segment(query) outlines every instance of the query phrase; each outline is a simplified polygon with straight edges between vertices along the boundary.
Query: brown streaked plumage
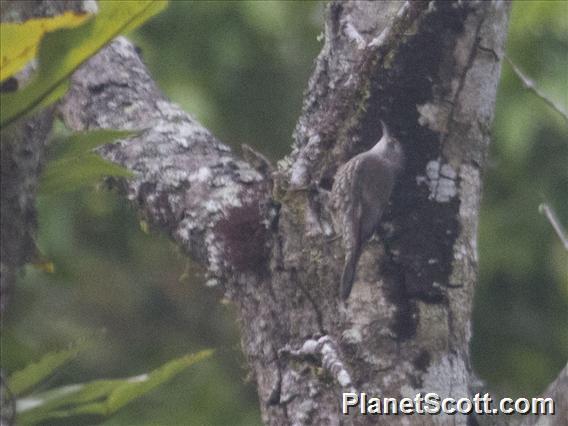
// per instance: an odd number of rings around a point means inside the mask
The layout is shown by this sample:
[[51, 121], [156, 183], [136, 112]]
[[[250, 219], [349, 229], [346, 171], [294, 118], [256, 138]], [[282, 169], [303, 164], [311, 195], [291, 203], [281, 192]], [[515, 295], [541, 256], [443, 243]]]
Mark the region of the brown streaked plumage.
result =
[[383, 136], [371, 149], [356, 156], [340, 167], [335, 177], [331, 195], [331, 205], [336, 232], [341, 233], [345, 251], [345, 262], [340, 285], [340, 296], [344, 301], [349, 297], [354, 281], [356, 268], [361, 252], [362, 246], [371, 238], [379, 223], [382, 215], [387, 205], [398, 174], [402, 168], [404, 160], [404, 156], [400, 142], [388, 134], [388, 130], [382, 121]]

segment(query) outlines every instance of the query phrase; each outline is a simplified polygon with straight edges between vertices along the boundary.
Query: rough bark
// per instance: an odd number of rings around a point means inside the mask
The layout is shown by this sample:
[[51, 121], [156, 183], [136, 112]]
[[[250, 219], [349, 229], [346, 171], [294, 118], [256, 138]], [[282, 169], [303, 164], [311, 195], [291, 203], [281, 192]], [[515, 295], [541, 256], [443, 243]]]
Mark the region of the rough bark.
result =
[[[53, 108], [48, 108], [20, 120], [1, 132], [0, 158], [0, 326], [5, 315], [19, 270], [26, 263], [32, 261], [37, 254], [35, 239], [37, 220], [35, 203], [38, 181], [44, 162], [45, 149], [53, 121]], [[54, 16], [71, 9], [78, 10], [82, 7], [82, 3], [71, 1], [57, 1], [29, 2], [3, 1], [0, 5], [0, 22], [20, 22], [36, 17]], [[0, 370], [0, 426], [13, 425], [15, 418], [15, 401], [7, 385], [4, 370]], [[2, 81], [0, 88], [1, 93], [13, 92], [27, 83], [31, 77], [35, 64], [31, 63], [15, 76]]]
[[[206, 269], [208, 285], [220, 285], [238, 309], [244, 351], [257, 384], [263, 421], [267, 424], [362, 424], [382, 422], [423, 425], [424, 416], [378, 418], [340, 414], [342, 391], [366, 392], [374, 396], [413, 397], [417, 392], [435, 392], [444, 397], [472, 396], [480, 385], [471, 370], [469, 348], [472, 297], [477, 276], [476, 232], [482, 181], [509, 14], [507, 1], [436, 2], [336, 2], [327, 6], [325, 40], [309, 84], [291, 153], [274, 168], [260, 155], [247, 148], [242, 161], [206, 129], [161, 94], [129, 41], [119, 37], [73, 75], [71, 88], [59, 110], [68, 127], [76, 130], [111, 128], [142, 130], [138, 135], [101, 149], [101, 155], [135, 172], [135, 179], [114, 182], [153, 225], [167, 233]], [[330, 221], [327, 195], [339, 164], [373, 145], [380, 136], [380, 119], [386, 122], [403, 145], [408, 160], [376, 239], [365, 246], [352, 295], [346, 305], [339, 302], [338, 287], [343, 261], [343, 248]], [[430, 424], [467, 424], [467, 417], [428, 417]]]
[[2, 133], [1, 156], [1, 199], [0, 204], [1, 230], [0, 315], [4, 315], [19, 268], [31, 260], [36, 252], [35, 235], [37, 224], [36, 217], [35, 200], [38, 178], [42, 166], [44, 150], [53, 119], [52, 109], [40, 112], [31, 118], [21, 121]]
[[[37, 226], [36, 222], [35, 199], [38, 177], [41, 171], [47, 137], [50, 131], [53, 120], [53, 109], [49, 108], [29, 118], [20, 120], [14, 125], [2, 132], [1, 159], [1, 234], [0, 295], [0, 315], [5, 311], [19, 268], [32, 259], [36, 252], [34, 238]], [[56, 16], [66, 10], [81, 10], [82, 2], [69, 1], [19, 2], [13, 1], [3, 1], [0, 6], [0, 22], [21, 22], [36, 17]], [[26, 84], [35, 68], [35, 63], [31, 63], [22, 71], [15, 76], [4, 80], [0, 87], [0, 93], [12, 92]]]

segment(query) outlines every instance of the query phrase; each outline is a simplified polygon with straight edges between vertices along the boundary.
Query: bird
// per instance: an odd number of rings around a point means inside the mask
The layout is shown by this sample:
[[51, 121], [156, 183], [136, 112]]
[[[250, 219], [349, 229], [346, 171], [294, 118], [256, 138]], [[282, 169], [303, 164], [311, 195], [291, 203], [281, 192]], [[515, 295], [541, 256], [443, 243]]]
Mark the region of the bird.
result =
[[341, 278], [339, 294], [343, 301], [347, 300], [351, 292], [355, 276], [356, 268], [363, 246], [373, 235], [387, 206], [397, 178], [404, 165], [404, 153], [401, 143], [391, 135], [385, 123], [381, 120], [382, 132], [382, 138], [370, 149], [353, 157], [339, 168], [335, 176], [332, 187], [330, 200], [332, 217], [336, 232], [341, 235], [345, 252], [344, 266]]

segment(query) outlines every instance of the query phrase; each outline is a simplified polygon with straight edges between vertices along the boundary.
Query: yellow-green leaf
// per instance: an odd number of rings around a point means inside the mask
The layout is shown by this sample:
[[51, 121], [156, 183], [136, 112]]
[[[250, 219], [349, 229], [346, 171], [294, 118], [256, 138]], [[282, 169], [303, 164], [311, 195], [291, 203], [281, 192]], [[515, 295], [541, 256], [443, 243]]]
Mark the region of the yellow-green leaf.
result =
[[43, 260], [44, 259], [37, 261], [32, 261], [31, 264], [32, 266], [41, 271], [51, 274], [55, 272], [55, 264], [47, 259]]
[[109, 396], [107, 402], [107, 410], [112, 413], [118, 410], [118, 409], [134, 399], [146, 393], [175, 376], [188, 367], [211, 356], [213, 352], [212, 350], [205, 350], [198, 353], [187, 355], [169, 362], [163, 366], [146, 375], [138, 376], [129, 380], [123, 381]]
[[144, 220], [140, 220], [139, 222], [139, 226], [143, 233], [144, 232], [145, 234], [149, 234], [150, 230], [150, 227], [147, 221]]
[[48, 258], [44, 255], [36, 243], [34, 241], [34, 246], [33, 251], [30, 257], [29, 263], [37, 269], [47, 273], [55, 273], [55, 264]]
[[18, 72], [32, 59], [36, 56], [39, 44], [43, 36], [48, 32], [64, 28], [73, 28], [82, 24], [92, 15], [84, 13], [70, 12], [65, 12], [64, 14], [53, 17], [31, 19], [22, 23], [0, 23], [0, 47], [1, 51], [0, 72], [0, 81], [2, 81]]
[[[165, 8], [167, 1], [149, 0], [151, 1], [105, 1], [99, 2], [99, 13], [85, 24], [73, 29], [63, 29], [46, 34], [42, 40], [39, 51], [39, 69], [38, 74], [30, 84], [18, 92], [2, 94], [2, 108], [0, 112], [0, 127], [5, 127], [20, 117], [32, 111], [37, 107], [46, 105], [46, 100], [70, 75], [79, 66], [114, 38], [123, 32], [131, 30]], [[50, 101], [54, 101], [57, 97], [51, 96]]]
[[133, 400], [140, 397], [174, 377], [190, 366], [211, 356], [213, 351], [207, 350], [195, 354], [191, 354], [171, 361], [150, 373], [124, 379], [104, 380], [97, 380], [87, 383], [70, 385], [35, 394], [17, 401], [17, 415], [20, 423], [30, 425], [41, 423], [48, 419], [63, 418], [85, 415], [91, 415], [108, 416]]
[[20, 396], [30, 390], [50, 375], [60, 367], [76, 357], [79, 352], [87, 348], [93, 343], [93, 339], [86, 339], [83, 341], [79, 342], [69, 349], [55, 352], [51, 352], [42, 357], [39, 362], [30, 364], [23, 369], [12, 374], [8, 380], [8, 385], [10, 390], [14, 396]]

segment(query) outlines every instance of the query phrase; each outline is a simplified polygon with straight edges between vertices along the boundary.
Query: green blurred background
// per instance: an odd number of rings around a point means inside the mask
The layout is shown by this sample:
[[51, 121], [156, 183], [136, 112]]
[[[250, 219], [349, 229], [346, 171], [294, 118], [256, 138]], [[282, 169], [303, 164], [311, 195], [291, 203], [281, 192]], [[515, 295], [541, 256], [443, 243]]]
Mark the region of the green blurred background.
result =
[[[19, 282], [2, 331], [2, 363], [10, 372], [21, 368], [49, 351], [64, 348], [79, 338], [105, 329], [95, 346], [45, 384], [45, 388], [106, 377], [122, 377], [144, 373], [176, 357], [205, 348], [216, 348], [216, 354], [129, 406], [103, 423], [110, 425], [150, 424], [247, 425], [261, 424], [254, 386], [248, 380], [232, 306], [220, 303], [220, 291], [203, 286], [202, 271], [185, 258], [164, 236], [144, 233], [134, 210], [120, 197], [104, 191], [88, 190], [39, 200], [39, 248], [55, 264], [56, 272], [50, 275], [29, 267]], [[486, 176], [479, 236], [480, 278], [475, 301], [473, 351], [475, 369], [498, 390], [514, 395], [538, 393], [563, 367], [568, 357], [568, 257], [547, 221], [537, 210], [543, 200], [553, 205], [562, 222], [568, 225], [568, 127], [565, 120], [525, 89], [505, 63], [498, 96], [489, 167]], [[132, 36], [163, 91], [235, 149], [245, 142], [276, 160], [289, 151], [293, 128], [301, 108], [301, 97], [321, 45], [316, 39], [322, 30], [323, 4], [312, 2], [185, 2], [178, 1]], [[568, 1], [524, 1], [514, 3], [507, 53], [555, 102], [568, 106]]]

